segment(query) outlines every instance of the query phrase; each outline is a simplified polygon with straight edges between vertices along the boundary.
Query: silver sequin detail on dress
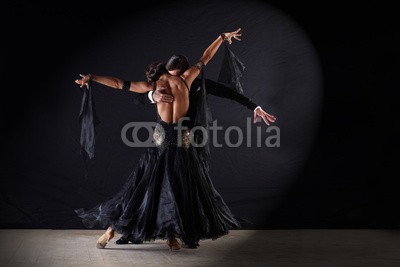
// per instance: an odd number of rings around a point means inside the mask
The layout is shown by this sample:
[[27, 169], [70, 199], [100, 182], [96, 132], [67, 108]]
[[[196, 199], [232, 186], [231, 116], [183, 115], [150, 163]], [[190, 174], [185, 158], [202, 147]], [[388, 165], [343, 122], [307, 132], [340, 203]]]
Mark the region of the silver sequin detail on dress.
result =
[[162, 146], [165, 138], [165, 132], [163, 128], [160, 124], [157, 124], [154, 130], [153, 136], [153, 140], [156, 146], [158, 146], [158, 147]]
[[189, 148], [191, 143], [190, 132], [188, 129], [183, 129], [181, 138], [182, 142], [178, 142], [177, 137], [179, 136], [176, 131], [174, 135], [176, 137], [175, 138], [171, 136], [172, 137], [166, 138], [166, 133], [162, 125], [158, 123], [155, 128], [153, 134], [153, 141], [156, 146], [161, 149], [169, 145], [174, 144], [178, 146], [178, 147], [181, 146], [186, 150], [190, 149]]

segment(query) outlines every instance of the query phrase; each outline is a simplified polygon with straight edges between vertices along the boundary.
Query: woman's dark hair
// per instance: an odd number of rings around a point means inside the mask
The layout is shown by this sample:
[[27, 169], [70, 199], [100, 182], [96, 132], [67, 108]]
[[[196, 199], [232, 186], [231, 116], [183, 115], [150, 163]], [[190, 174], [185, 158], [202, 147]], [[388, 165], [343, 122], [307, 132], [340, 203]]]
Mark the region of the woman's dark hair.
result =
[[146, 73], [146, 75], [148, 82], [154, 82], [158, 80], [162, 74], [167, 73], [168, 73], [168, 71], [165, 66], [163, 62], [159, 61], [155, 61], [157, 62], [154, 62], [149, 65], [148, 66], [145, 73]]
[[167, 70], [172, 71], [170, 70], [175, 70], [179, 69], [181, 74], [186, 71], [189, 67], [189, 64], [188, 59], [186, 56], [182, 55], [173, 55], [168, 61], [166, 65]]

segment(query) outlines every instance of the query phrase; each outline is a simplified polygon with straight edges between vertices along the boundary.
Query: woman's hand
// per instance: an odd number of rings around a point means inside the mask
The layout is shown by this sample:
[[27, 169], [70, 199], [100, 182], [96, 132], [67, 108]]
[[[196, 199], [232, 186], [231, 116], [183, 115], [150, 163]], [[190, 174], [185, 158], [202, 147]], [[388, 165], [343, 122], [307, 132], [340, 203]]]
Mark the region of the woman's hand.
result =
[[236, 39], [236, 40], [240, 41], [242, 39], [238, 38], [243, 34], [237, 33], [242, 29], [240, 28], [235, 31], [226, 33], [223, 33], [224, 37], [225, 37], [224, 40], [228, 41], [229, 44], [232, 44], [232, 38]]
[[75, 81], [79, 86], [80, 84], [80, 88], [82, 88], [84, 86], [88, 87], [88, 85], [90, 78], [90, 74], [88, 75], [84, 75], [80, 74], [80, 76], [83, 78], [75, 80]]
[[257, 107], [254, 112], [254, 123], [258, 122], [257, 121], [258, 117], [260, 117], [264, 120], [267, 125], [270, 125], [269, 121], [270, 122], [275, 122], [276, 118], [273, 115], [269, 114], [262, 109], [261, 107]]

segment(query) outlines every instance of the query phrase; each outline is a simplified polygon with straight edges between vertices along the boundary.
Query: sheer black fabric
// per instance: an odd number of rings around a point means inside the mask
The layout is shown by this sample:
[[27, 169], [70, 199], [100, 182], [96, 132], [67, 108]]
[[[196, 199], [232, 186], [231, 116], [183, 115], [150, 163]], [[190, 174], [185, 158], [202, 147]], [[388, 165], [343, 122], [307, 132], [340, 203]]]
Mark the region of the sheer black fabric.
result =
[[79, 121], [81, 128], [80, 142], [81, 148], [81, 153], [84, 159], [90, 159], [94, 157], [95, 153], [95, 129], [96, 125], [100, 123], [95, 109], [95, 105], [92, 93], [92, 82], [93, 81], [89, 80], [87, 88], [84, 88], [80, 112], [79, 117]]
[[229, 49], [225, 41], [224, 44], [224, 54], [219, 75], [218, 81], [227, 85], [233, 90], [237, 91], [238, 93], [243, 94], [243, 89], [239, 79], [243, 76], [243, 74], [245, 67], [238, 57]]
[[81, 219], [85, 227], [91, 228], [96, 226], [107, 227], [111, 225], [114, 230], [124, 236], [130, 236], [136, 240], [149, 241], [159, 238], [166, 239], [172, 235], [176, 236], [186, 243], [197, 242], [202, 239], [215, 239], [228, 233], [230, 229], [238, 229], [242, 227], [240, 223], [243, 219], [235, 218], [220, 195], [215, 189], [209, 175], [207, 162], [199, 158], [199, 154], [193, 146], [187, 146], [187, 141], [178, 142], [177, 138], [184, 138], [184, 134], [179, 135], [176, 129], [177, 123], [166, 123], [159, 119], [158, 126], [162, 126], [164, 135], [161, 141], [156, 129], [153, 136], [156, 146], [148, 148], [120, 191], [112, 198], [89, 209], [81, 208], [74, 210]]
[[[193, 123], [191, 127], [201, 127], [205, 131], [195, 131], [195, 140], [197, 144], [205, 144], [197, 149], [203, 160], [209, 160], [209, 143], [210, 137], [209, 130], [212, 119], [212, 115], [208, 105], [206, 81], [205, 82], [204, 67], [201, 70], [201, 75], [200, 84], [194, 93], [190, 94], [190, 98], [191, 108], [189, 113]], [[238, 57], [229, 49], [226, 43], [224, 43], [225, 51], [222, 63], [218, 80], [223, 83], [227, 84], [227, 87], [232, 91], [237, 92], [236, 96], [242, 95], [243, 91], [240, 81], [245, 67]], [[225, 93], [230, 92], [227, 89]], [[192, 83], [192, 87], [196, 88]]]
[[189, 93], [190, 101], [189, 111], [188, 113], [190, 120], [191, 124], [190, 125], [191, 128], [195, 127], [202, 130], [193, 131], [194, 135], [194, 142], [197, 144], [203, 144], [196, 148], [202, 160], [208, 161], [210, 157], [209, 141], [210, 139], [209, 129], [212, 121], [212, 115], [209, 106], [208, 102], [206, 89], [205, 84], [204, 71], [204, 67], [201, 70], [201, 75], [200, 84], [198, 88], [192, 86], [190, 91], [195, 90], [197, 91]]

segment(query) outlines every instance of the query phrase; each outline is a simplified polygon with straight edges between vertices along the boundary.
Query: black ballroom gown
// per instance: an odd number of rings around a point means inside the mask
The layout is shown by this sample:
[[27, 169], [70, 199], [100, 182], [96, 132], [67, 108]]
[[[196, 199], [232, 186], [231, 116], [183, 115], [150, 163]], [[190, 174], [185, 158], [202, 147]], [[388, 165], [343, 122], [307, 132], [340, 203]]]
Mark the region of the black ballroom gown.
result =
[[137, 241], [152, 241], [158, 238], [165, 239], [174, 236], [186, 243], [196, 243], [200, 240], [209, 239], [216, 239], [229, 233], [229, 229], [241, 229], [241, 219], [234, 216], [220, 195], [216, 190], [210, 178], [207, 161], [202, 158], [196, 147], [191, 146], [188, 128], [180, 133], [175, 127], [179, 124], [163, 122], [158, 115], [158, 121], [153, 134], [154, 147], [149, 147], [141, 157], [137, 165], [129, 176], [119, 192], [110, 199], [88, 209], [83, 208], [75, 209], [76, 214], [81, 218], [85, 227], [92, 228], [97, 226], [106, 227], [111, 225], [114, 230], [124, 236], [129, 236]]
[[[225, 202], [214, 186], [209, 174], [209, 142], [203, 147], [195, 147], [191, 144], [188, 130], [180, 132], [176, 127], [178, 123], [168, 123], [161, 120], [157, 112], [157, 124], [153, 135], [154, 147], [149, 147], [141, 157], [119, 192], [109, 199], [90, 208], [80, 208], [73, 210], [81, 218], [84, 226], [88, 228], [111, 226], [116, 232], [129, 237], [140, 243], [142, 241], [152, 241], [158, 238], [165, 239], [173, 236], [179, 238], [184, 242], [196, 244], [199, 240], [210, 239], [214, 240], [229, 233], [229, 229], [240, 229], [243, 222], [252, 223], [245, 219], [234, 216]], [[81, 132], [81, 146], [84, 157], [89, 159], [94, 157], [95, 126], [99, 123], [95, 110], [90, 86], [84, 92], [80, 114]], [[201, 69], [201, 79], [196, 94], [191, 94], [189, 111], [187, 115], [190, 119], [182, 124], [190, 129], [195, 126], [203, 126], [208, 132], [211, 119], [211, 114], [208, 108], [205, 85], [204, 73]], [[221, 70], [221, 80], [230, 84], [236, 95], [240, 95], [246, 105], [254, 108], [255, 104], [241, 95], [242, 91], [239, 79], [242, 75], [243, 66], [239, 60], [225, 44], [225, 55]], [[193, 138], [197, 144], [204, 142], [202, 134], [195, 134]]]

